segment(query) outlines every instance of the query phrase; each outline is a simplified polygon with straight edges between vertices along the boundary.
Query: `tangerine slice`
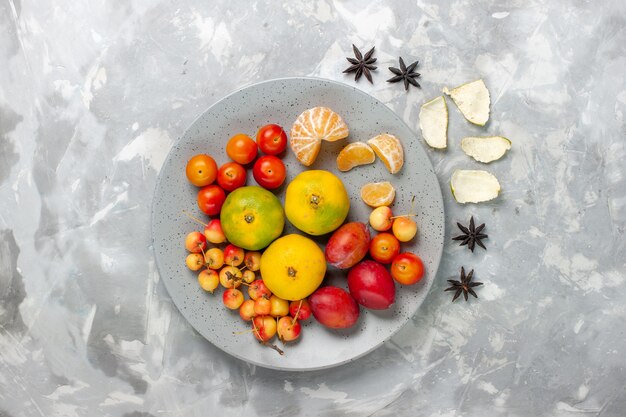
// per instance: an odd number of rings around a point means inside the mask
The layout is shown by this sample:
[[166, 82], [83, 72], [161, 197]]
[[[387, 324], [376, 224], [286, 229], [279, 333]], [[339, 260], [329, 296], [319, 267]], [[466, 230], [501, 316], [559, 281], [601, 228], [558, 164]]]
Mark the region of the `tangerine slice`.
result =
[[349, 132], [348, 126], [338, 114], [329, 108], [325, 107], [315, 107], [300, 114], [292, 126], [289, 143], [292, 150], [300, 162], [306, 166], [310, 166], [315, 160], [319, 153], [321, 145], [321, 141], [329, 141], [331, 142], [342, 139], [348, 136]]
[[393, 201], [395, 197], [395, 189], [390, 182], [379, 182], [375, 183], [369, 183], [364, 185], [361, 189], [361, 198], [366, 204], [372, 207], [389, 206]]
[[337, 166], [339, 170], [345, 172], [357, 166], [373, 163], [375, 160], [375, 154], [370, 146], [363, 142], [355, 142], [349, 144], [341, 150], [337, 157]]
[[392, 135], [388, 134], [381, 134], [371, 139], [367, 142], [372, 148], [376, 154], [383, 162], [388, 171], [393, 174], [397, 173], [402, 167], [404, 162], [403, 149], [399, 139]]

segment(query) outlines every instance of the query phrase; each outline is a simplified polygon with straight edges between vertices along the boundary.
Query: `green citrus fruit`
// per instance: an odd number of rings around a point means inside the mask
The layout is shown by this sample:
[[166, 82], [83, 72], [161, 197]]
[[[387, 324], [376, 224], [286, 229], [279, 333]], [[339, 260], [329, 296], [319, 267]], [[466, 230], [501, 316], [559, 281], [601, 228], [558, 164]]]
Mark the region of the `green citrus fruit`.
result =
[[290, 222], [299, 229], [311, 235], [322, 235], [337, 229], [344, 221], [349, 211], [350, 203], [348, 194], [342, 182], [336, 175], [324, 170], [309, 170], [301, 173], [295, 177], [287, 187], [285, 202], [285, 213]]
[[263, 188], [256, 186], [239, 187], [228, 195], [222, 207], [220, 217], [222, 228], [227, 240], [235, 245], [248, 250], [258, 250], [264, 248], [281, 235], [284, 225], [284, 213], [282, 205], [275, 195]]

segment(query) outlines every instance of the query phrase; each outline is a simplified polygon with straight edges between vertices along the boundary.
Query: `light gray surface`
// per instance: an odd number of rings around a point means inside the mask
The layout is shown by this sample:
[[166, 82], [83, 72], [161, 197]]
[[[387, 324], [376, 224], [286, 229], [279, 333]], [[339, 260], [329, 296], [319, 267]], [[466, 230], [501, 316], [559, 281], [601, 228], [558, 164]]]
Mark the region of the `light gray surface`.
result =
[[[381, 1], [365, 5], [355, 1], [272, 2], [138, 1], [97, 2], [1, 0], [0, 11], [0, 416], [23, 416], [368, 415], [479, 416], [623, 416], [626, 408], [625, 273], [626, 180], [624, 176], [626, 89], [626, 8], [622, 0], [592, 1]], [[312, 75], [353, 82], [341, 74], [352, 41], [363, 48], [376, 44], [379, 66], [373, 87], [361, 80], [359, 87], [385, 102], [415, 129], [420, 103], [448, 87], [483, 76], [493, 95], [492, 119], [485, 130], [468, 125], [451, 105], [450, 149], [445, 152], [428, 151], [442, 185], [457, 167], [479, 167], [457, 148], [464, 134], [504, 134], [514, 142], [509, 155], [488, 167], [502, 181], [503, 193], [494, 203], [459, 207], [444, 188], [448, 237], [455, 235], [454, 221], [469, 221], [470, 214], [487, 223], [488, 250], [472, 254], [447, 239], [440, 272], [427, 299], [411, 323], [382, 348], [348, 366], [306, 374], [279, 373], [249, 366], [222, 353], [196, 334], [176, 310], [159, 279], [150, 250], [149, 209], [155, 179], [170, 145], [202, 111], [224, 94], [247, 83], [283, 76]], [[484, 284], [478, 301], [451, 304], [444, 279], [455, 277], [461, 264], [473, 269]], [[400, 86], [384, 83], [398, 56], [420, 60], [422, 90], [405, 93]]]
[[[354, 87], [326, 80], [310, 78], [285, 78], [256, 84], [238, 91], [221, 100], [195, 121], [173, 148], [162, 166], [154, 198], [152, 227], [156, 260], [160, 275], [174, 303], [195, 329], [214, 344], [232, 355], [269, 368], [287, 370], [309, 370], [327, 368], [353, 360], [369, 352], [389, 338], [411, 319], [428, 294], [442, 255], [445, 225], [442, 196], [435, 173], [426, 153], [408, 126], [384, 104]], [[197, 274], [189, 271], [183, 261], [187, 253], [182, 243], [187, 232], [203, 229], [182, 214], [183, 210], [205, 219], [196, 202], [197, 188], [187, 182], [184, 171], [190, 157], [202, 151], [212, 155], [220, 166], [228, 160], [224, 148], [227, 138], [240, 131], [253, 133], [269, 121], [290, 127], [302, 111], [321, 105], [334, 109], [351, 128], [348, 138], [333, 143], [324, 142], [316, 161], [308, 168], [329, 170], [340, 177], [350, 197], [350, 211], [346, 221], [358, 221], [367, 223], [371, 209], [360, 200], [360, 189], [366, 182], [389, 181], [395, 185], [397, 196], [391, 207], [397, 214], [410, 212], [412, 195], [417, 198], [412, 211], [419, 215], [420, 236], [401, 246], [402, 250], [417, 253], [423, 260], [427, 272], [418, 285], [397, 287], [394, 306], [384, 311], [369, 311], [361, 307], [359, 321], [347, 330], [328, 330], [311, 319], [303, 324], [302, 337], [298, 342], [286, 345], [282, 357], [273, 350], [254, 342], [252, 334], [243, 335], [239, 333], [250, 329], [250, 324], [239, 320], [238, 314], [225, 309], [218, 290], [214, 297], [207, 296], [194, 279]], [[337, 170], [336, 156], [345, 143], [368, 139], [384, 132], [402, 139], [406, 153], [405, 164], [397, 174], [389, 174], [381, 161], [343, 173]], [[306, 168], [298, 162], [293, 152], [287, 151], [283, 158], [287, 172], [286, 184]], [[347, 290], [346, 271], [328, 267], [323, 285], [335, 285]], [[283, 234], [302, 233], [287, 221]], [[274, 191], [284, 205], [286, 186], [282, 186]], [[319, 245], [325, 245], [328, 235], [312, 237]], [[252, 173], [248, 172], [248, 185], [256, 185]]]

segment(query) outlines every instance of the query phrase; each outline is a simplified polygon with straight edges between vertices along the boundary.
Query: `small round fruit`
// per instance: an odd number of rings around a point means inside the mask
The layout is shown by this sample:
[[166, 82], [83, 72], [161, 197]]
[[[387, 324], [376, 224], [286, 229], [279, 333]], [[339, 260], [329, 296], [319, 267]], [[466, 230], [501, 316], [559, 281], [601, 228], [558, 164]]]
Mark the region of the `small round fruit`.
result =
[[307, 299], [292, 301], [289, 306], [289, 314], [293, 317], [298, 320], [305, 321], [310, 318], [312, 313], [310, 305]]
[[250, 284], [251, 283], [256, 280], [256, 273], [248, 269], [247, 269], [242, 272], [242, 276], [243, 282]]
[[237, 288], [241, 285], [242, 279], [242, 273], [238, 268], [230, 266], [225, 266], [220, 270], [219, 275], [220, 282], [223, 287], [228, 288]]
[[222, 250], [218, 248], [214, 247], [205, 252], [204, 256], [205, 258], [205, 262], [210, 269], [217, 270], [221, 268], [224, 264], [224, 254]]
[[255, 314], [259, 316], [264, 315], [269, 315], [271, 311], [271, 302], [268, 298], [262, 297], [258, 297], [254, 302], [254, 310]]
[[242, 305], [244, 301], [244, 297], [242, 292], [235, 288], [231, 288], [224, 291], [223, 296], [223, 302], [226, 307], [232, 310], [238, 309]]
[[389, 308], [395, 302], [395, 287], [393, 279], [387, 270], [382, 264], [369, 260], [360, 263], [351, 269], [348, 274], [348, 285], [350, 293], [358, 303], [367, 308], [377, 310], [381, 310]]
[[197, 271], [203, 267], [204, 263], [204, 258], [202, 254], [200, 253], [190, 253], [186, 258], [186, 266], [193, 271]]
[[278, 297], [275, 295], [270, 296], [271, 309], [269, 314], [275, 317], [281, 317], [285, 316], [289, 314], [289, 303], [288, 301]]
[[245, 168], [241, 165], [235, 162], [228, 162], [221, 166], [218, 171], [217, 180], [218, 184], [226, 191], [232, 191], [246, 184], [246, 172]]
[[219, 214], [226, 198], [224, 190], [221, 187], [214, 185], [209, 185], [199, 190], [197, 197], [198, 206], [201, 211], [210, 216], [215, 216]]
[[248, 270], [256, 272], [260, 269], [261, 261], [261, 253], [256, 251], [249, 251], [245, 253], [244, 259], [244, 263]]
[[226, 146], [226, 153], [232, 160], [240, 164], [245, 165], [251, 162], [256, 158], [258, 150], [257, 149], [257, 144], [249, 136], [240, 133], [235, 135], [230, 138]]
[[213, 293], [215, 289], [219, 286], [219, 276], [217, 272], [213, 270], [209, 269], [204, 269], [199, 273], [198, 277], [198, 281], [201, 288], [206, 291]]
[[255, 304], [254, 300], [245, 300], [240, 307], [239, 310], [240, 317], [245, 321], [250, 321], [254, 316], [255, 318], [254, 308], [254, 304]]
[[286, 149], [287, 141], [288, 141], [287, 136], [283, 128], [275, 124], [269, 124], [264, 126], [257, 132], [256, 141], [261, 151], [268, 155], [277, 155], [281, 153]]
[[279, 319], [277, 325], [277, 331], [279, 339], [284, 342], [287, 342], [295, 340], [300, 336], [301, 330], [301, 326], [298, 320], [294, 320], [291, 316], [286, 316]]
[[401, 242], [407, 242], [414, 238], [417, 233], [418, 228], [417, 223], [408, 217], [398, 217], [393, 221], [392, 231], [395, 237]]
[[392, 262], [391, 269], [391, 276], [399, 283], [405, 285], [411, 285], [420, 281], [424, 275], [424, 266], [422, 260], [416, 255], [410, 252], [404, 252], [395, 257]]
[[204, 233], [206, 240], [214, 244], [218, 244], [226, 242], [226, 238], [222, 229], [220, 219], [213, 219], [205, 226]]
[[238, 266], [242, 264], [244, 259], [244, 251], [243, 249], [232, 244], [228, 244], [224, 250], [224, 263], [231, 266]]
[[270, 340], [276, 334], [277, 328], [277, 324], [275, 318], [268, 315], [266, 316], [257, 316], [253, 318], [252, 322], [254, 335], [258, 340], [262, 342], [266, 342]]
[[286, 169], [284, 164], [277, 156], [267, 155], [259, 158], [255, 163], [253, 167], [253, 175], [257, 183], [264, 188], [272, 190], [281, 186], [285, 180], [286, 176]]
[[248, 294], [251, 299], [255, 300], [262, 297], [268, 299], [272, 296], [272, 292], [268, 289], [263, 280], [259, 279], [252, 282], [248, 287]]
[[188, 251], [192, 253], [200, 253], [207, 248], [206, 237], [202, 233], [195, 231], [188, 234], [185, 240], [185, 246]]
[[377, 231], [386, 231], [391, 229], [393, 221], [391, 218], [393, 216], [391, 208], [387, 206], [381, 206], [374, 209], [370, 214], [369, 218], [369, 222], [372, 228]]
[[355, 300], [348, 292], [341, 288], [331, 286], [327, 286], [318, 289], [309, 297], [309, 301], [313, 315], [318, 322], [327, 327], [338, 329], [351, 327], [357, 322], [360, 312], [358, 304]]
[[395, 236], [387, 232], [383, 232], [375, 236], [371, 241], [369, 250], [372, 258], [377, 261], [384, 264], [389, 264], [398, 254], [400, 250], [400, 243]]
[[201, 187], [207, 186], [215, 181], [217, 174], [217, 165], [213, 158], [205, 154], [200, 154], [192, 157], [188, 162], [186, 168], [186, 175], [188, 179], [193, 185]]

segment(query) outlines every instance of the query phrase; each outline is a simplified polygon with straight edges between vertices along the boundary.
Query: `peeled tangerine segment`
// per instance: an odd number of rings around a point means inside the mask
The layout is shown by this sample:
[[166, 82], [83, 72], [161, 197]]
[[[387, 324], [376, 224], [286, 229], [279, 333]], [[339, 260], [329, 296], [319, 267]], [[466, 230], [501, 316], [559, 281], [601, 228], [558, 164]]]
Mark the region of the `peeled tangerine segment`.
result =
[[349, 133], [348, 126], [338, 114], [331, 109], [326, 107], [317, 107], [307, 110], [300, 114], [292, 126], [289, 142], [291, 148], [299, 161], [306, 166], [312, 165], [319, 153], [322, 141], [328, 141], [333, 142], [347, 137]]
[[456, 170], [452, 175], [450, 185], [453, 196], [458, 203], [477, 203], [491, 200], [497, 197], [500, 191], [500, 185], [496, 177], [487, 171], [479, 170]]
[[391, 134], [381, 134], [374, 137], [367, 141], [376, 154], [383, 162], [388, 171], [392, 174], [396, 173], [403, 167], [404, 159], [403, 148], [399, 139]]
[[419, 125], [424, 139], [429, 146], [438, 149], [445, 149], [447, 145], [448, 110], [444, 96], [440, 96], [422, 105], [419, 114]]
[[361, 198], [366, 204], [372, 207], [389, 206], [393, 201], [395, 197], [395, 189], [390, 182], [379, 182], [375, 183], [369, 183], [364, 185], [361, 189]]
[[464, 152], [479, 162], [488, 163], [500, 159], [511, 147], [511, 141], [504, 137], [498, 136], [491, 137], [464, 137], [461, 142], [461, 147]]
[[341, 150], [337, 157], [337, 166], [340, 171], [348, 171], [357, 166], [373, 163], [375, 160], [375, 154], [371, 147], [365, 143], [361, 142], [355, 142], [349, 144]]
[[489, 119], [490, 109], [490, 97], [489, 92], [483, 80], [479, 80], [464, 84], [451, 90], [444, 87], [443, 92], [451, 97], [465, 118], [470, 122], [477, 125], [484, 126]]

